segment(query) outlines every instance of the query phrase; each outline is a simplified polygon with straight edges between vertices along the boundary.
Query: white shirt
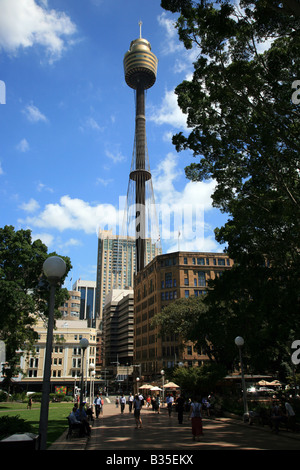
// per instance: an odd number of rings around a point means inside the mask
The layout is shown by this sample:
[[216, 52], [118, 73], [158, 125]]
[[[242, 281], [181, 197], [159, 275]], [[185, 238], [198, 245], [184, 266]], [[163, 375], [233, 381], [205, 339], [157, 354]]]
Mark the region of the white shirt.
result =
[[291, 416], [295, 416], [295, 413], [291, 405], [287, 402], [286, 401], [285, 406], [286, 410], [288, 415]]

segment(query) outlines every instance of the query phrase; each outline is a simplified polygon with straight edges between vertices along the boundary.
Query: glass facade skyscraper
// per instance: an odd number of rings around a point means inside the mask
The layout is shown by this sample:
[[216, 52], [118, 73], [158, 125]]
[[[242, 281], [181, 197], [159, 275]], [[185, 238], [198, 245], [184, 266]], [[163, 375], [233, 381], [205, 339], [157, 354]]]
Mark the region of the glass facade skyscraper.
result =
[[96, 315], [95, 311], [96, 301], [96, 282], [92, 281], [87, 281], [79, 279], [73, 285], [73, 290], [81, 292], [80, 308], [79, 319], [88, 321], [88, 326], [94, 328], [96, 325]]
[[[114, 289], [118, 289], [133, 288], [134, 275], [136, 270], [136, 241], [134, 237], [118, 235], [114, 235], [112, 230], [100, 230], [98, 236], [97, 276], [96, 285], [96, 316], [100, 321], [100, 327], [101, 329], [102, 313], [106, 296]], [[152, 243], [150, 239], [146, 239], [146, 263], [150, 262], [156, 256], [161, 253], [161, 249], [157, 249], [156, 245]]]

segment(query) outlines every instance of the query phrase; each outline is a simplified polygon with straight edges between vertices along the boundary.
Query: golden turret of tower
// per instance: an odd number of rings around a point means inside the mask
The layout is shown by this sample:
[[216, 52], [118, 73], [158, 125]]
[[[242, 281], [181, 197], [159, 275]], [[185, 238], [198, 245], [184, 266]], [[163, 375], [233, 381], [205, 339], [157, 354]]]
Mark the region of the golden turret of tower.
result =
[[[141, 37], [141, 32], [140, 34], [140, 38], [136, 39], [131, 42], [129, 50], [125, 54], [123, 63], [124, 65], [125, 80], [128, 86], [136, 90], [139, 84], [140, 84], [145, 90], [153, 86], [156, 80], [158, 59], [151, 51], [151, 46], [149, 41]], [[140, 26], [141, 28], [141, 21]]]

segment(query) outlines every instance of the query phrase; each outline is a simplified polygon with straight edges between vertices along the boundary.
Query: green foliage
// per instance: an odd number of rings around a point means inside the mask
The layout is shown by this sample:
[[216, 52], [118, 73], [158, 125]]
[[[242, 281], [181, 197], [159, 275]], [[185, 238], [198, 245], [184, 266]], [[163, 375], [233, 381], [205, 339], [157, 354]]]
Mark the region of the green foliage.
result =
[[193, 367], [191, 368], [178, 368], [174, 371], [173, 376], [175, 382], [179, 385], [186, 395], [197, 395], [206, 396], [215, 390], [216, 384], [227, 374], [226, 368], [219, 364], [210, 363], [206, 363], [198, 368]]
[[178, 299], [165, 307], [160, 313], [155, 315], [152, 321], [152, 326], [158, 326], [162, 334], [175, 334], [180, 336], [183, 341], [189, 341], [191, 338], [192, 332], [201, 315], [204, 315], [207, 310], [202, 298], [191, 297], [189, 298], [184, 298]]
[[[8, 434], [10, 435], [16, 432], [31, 432], [34, 434], [39, 434], [40, 408], [40, 404], [33, 403], [32, 409], [27, 409], [27, 403], [22, 404], [10, 402], [1, 405], [2, 411], [5, 409], [5, 415], [13, 418], [11, 422], [22, 422], [19, 420], [24, 420], [24, 428], [19, 427], [17, 431], [13, 428], [8, 429]], [[49, 408], [49, 413], [47, 437], [47, 445], [49, 445], [55, 441], [67, 428], [68, 424], [66, 418], [72, 410], [72, 403], [62, 403], [58, 405], [55, 403], [50, 403]], [[15, 419], [17, 415], [18, 419]]]
[[5, 438], [16, 433], [21, 433], [32, 432], [32, 428], [29, 422], [27, 422], [18, 415], [14, 416], [7, 416], [5, 415], [0, 417], [0, 440]]
[[[180, 133], [172, 138], [177, 150], [191, 149], [196, 160], [186, 168], [186, 176], [193, 181], [201, 181], [213, 178], [216, 182], [216, 189], [212, 196], [214, 205], [228, 214], [228, 221], [223, 227], [216, 229], [216, 240], [225, 245], [236, 267], [213, 284], [214, 289], [207, 294], [206, 303], [213, 327], [205, 324], [206, 339], [200, 334], [199, 344], [212, 344], [214, 356], [229, 367], [236, 353], [233, 343], [235, 335], [242, 335], [245, 341], [246, 364], [254, 371], [281, 371], [288, 362], [292, 340], [300, 338], [299, 306], [300, 252], [299, 240], [300, 226], [300, 180], [299, 176], [300, 126], [300, 106], [292, 100], [292, 83], [299, 78], [300, 15], [298, 2], [285, 1], [281, 3], [271, 0], [217, 1], [162, 0], [162, 7], [179, 14], [176, 24], [179, 36], [186, 48], [197, 47], [200, 53], [194, 64], [194, 78], [177, 86], [178, 105], [187, 116], [189, 135]], [[202, 317], [198, 327], [204, 326]]]
[[[16, 372], [16, 367], [19, 362], [19, 358], [16, 352], [18, 349], [31, 350], [36, 340], [36, 333], [34, 329], [36, 321], [36, 313], [48, 315], [49, 285], [43, 271], [43, 264], [47, 257], [56, 253], [47, 254], [47, 247], [39, 240], [32, 241], [31, 230], [21, 230], [15, 231], [13, 226], [6, 226], [0, 229], [0, 340], [5, 341], [6, 351], [6, 359], [10, 366], [6, 371], [5, 383], [9, 383], [11, 378]], [[58, 286], [56, 290], [56, 309], [68, 296], [67, 290]], [[62, 284], [71, 267], [71, 263], [69, 257], [61, 257], [65, 260], [67, 268]]]
[[2, 390], [0, 392], [0, 402], [3, 402], [7, 400], [7, 392], [6, 392]]

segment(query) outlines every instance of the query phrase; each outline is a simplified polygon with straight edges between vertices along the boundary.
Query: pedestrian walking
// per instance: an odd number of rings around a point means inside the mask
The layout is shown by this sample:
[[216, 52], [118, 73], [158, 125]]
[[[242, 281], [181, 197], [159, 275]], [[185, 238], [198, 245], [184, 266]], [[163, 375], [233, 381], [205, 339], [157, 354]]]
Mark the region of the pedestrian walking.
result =
[[273, 433], [274, 431], [277, 435], [278, 433], [280, 424], [284, 421], [285, 417], [282, 406], [281, 405], [276, 403], [274, 401], [271, 409], [271, 428]]
[[133, 397], [132, 393], [130, 393], [128, 399], [129, 411], [131, 414], [132, 410], [134, 397]]
[[102, 405], [102, 401], [98, 393], [97, 396], [94, 401], [95, 407], [95, 411], [96, 417], [98, 420], [99, 416], [99, 415], [101, 411]]
[[158, 393], [156, 397], [155, 396], [154, 410], [154, 412], [155, 410], [158, 415], [160, 412], [160, 397]]
[[178, 414], [178, 420], [179, 424], [182, 424], [183, 420], [183, 414], [185, 401], [184, 397], [179, 395], [179, 396], [176, 400], [176, 410]]
[[142, 422], [141, 415], [142, 401], [137, 394], [135, 397], [133, 403], [134, 410], [134, 414], [136, 425], [136, 429], [141, 428], [142, 428]]
[[103, 417], [104, 405], [104, 400], [102, 396], [102, 394], [100, 394], [101, 404], [100, 413]]
[[174, 402], [174, 398], [172, 394], [168, 394], [166, 398], [167, 407], [168, 411], [169, 417], [171, 417], [172, 407]]
[[126, 399], [123, 393], [120, 398], [120, 406], [121, 412], [123, 415], [125, 407], [126, 403]]
[[200, 401], [196, 396], [192, 401], [191, 405], [190, 420], [191, 418], [192, 428], [193, 440], [200, 440], [200, 436], [203, 435], [202, 422], [202, 418], [201, 411], [202, 405]]
[[289, 399], [286, 399], [285, 404], [285, 408], [287, 419], [287, 424], [288, 428], [295, 432], [296, 426], [296, 416], [292, 406]]

